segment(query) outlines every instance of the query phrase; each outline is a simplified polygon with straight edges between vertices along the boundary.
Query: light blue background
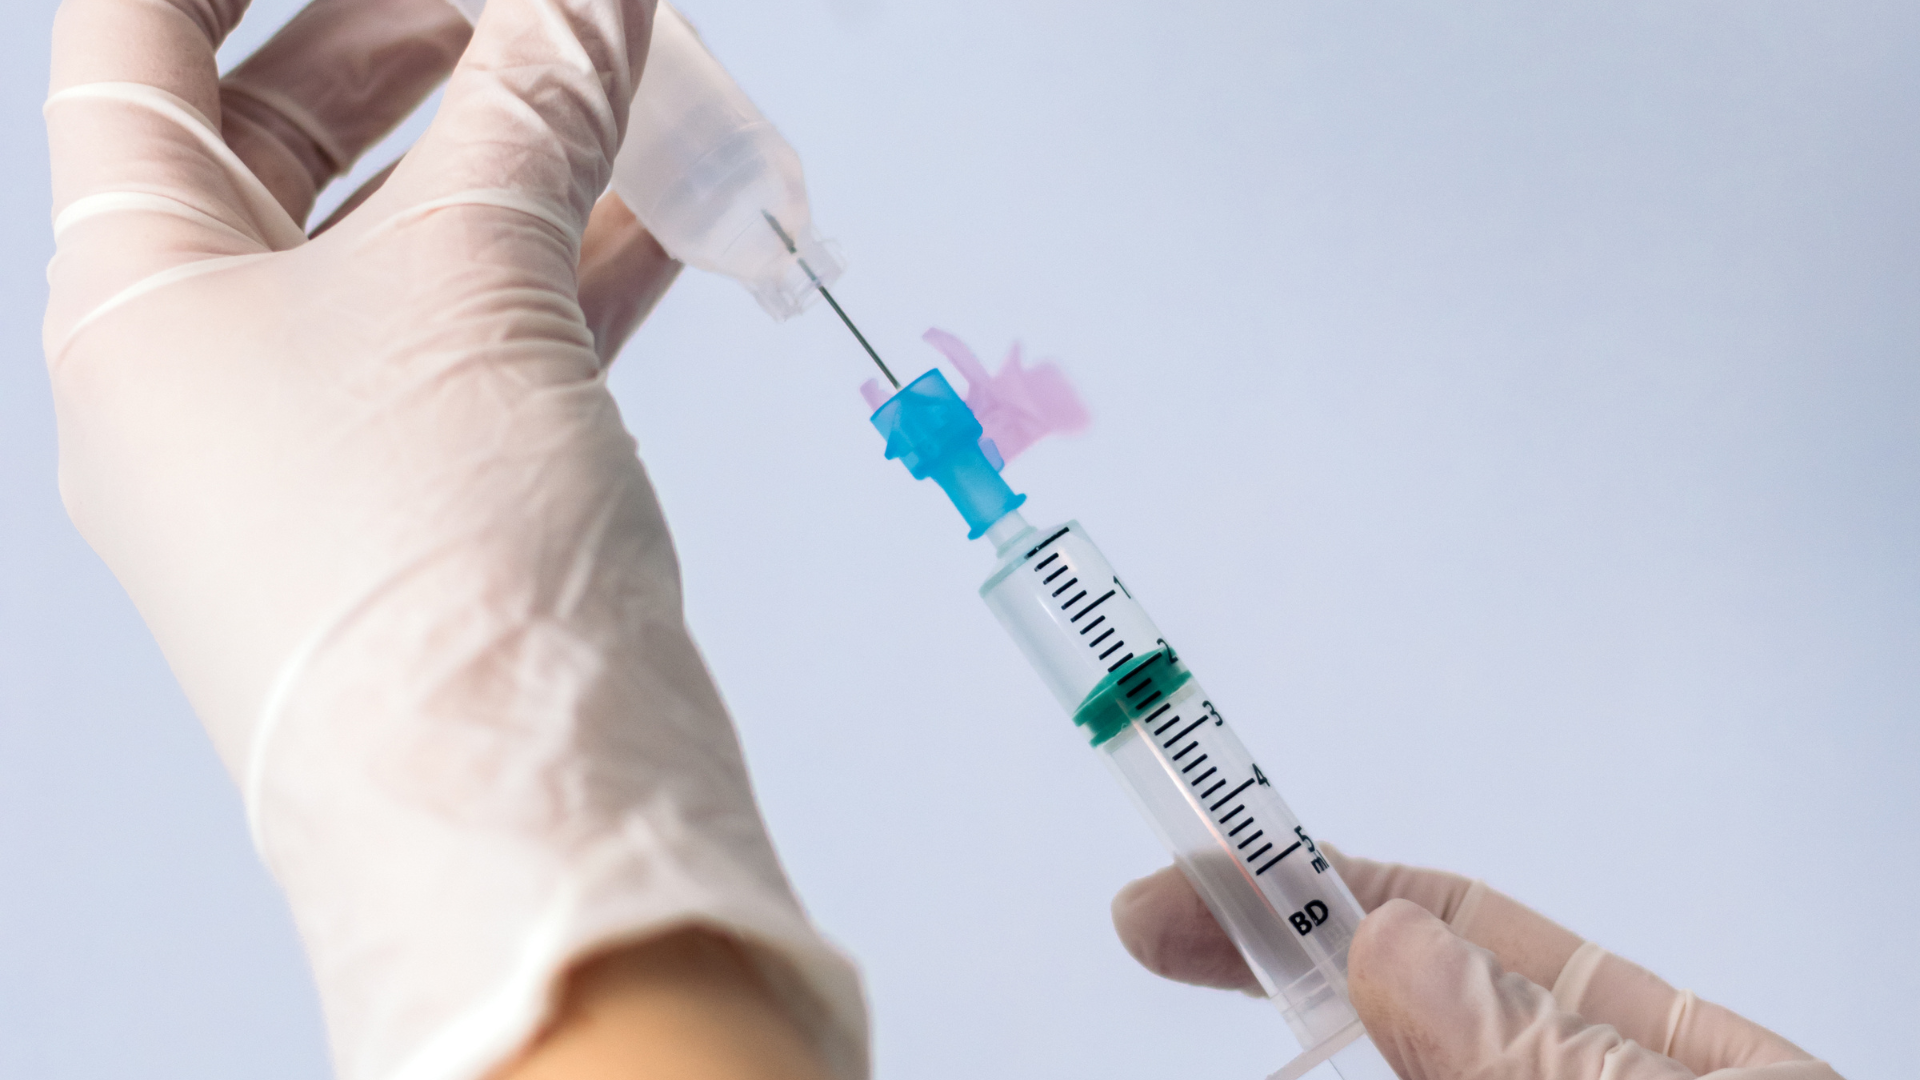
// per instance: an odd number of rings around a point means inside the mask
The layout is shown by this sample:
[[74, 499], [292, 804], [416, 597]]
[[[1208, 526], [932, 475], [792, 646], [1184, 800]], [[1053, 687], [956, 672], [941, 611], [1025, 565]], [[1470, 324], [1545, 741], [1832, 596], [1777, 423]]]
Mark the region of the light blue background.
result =
[[[1920, 795], [1920, 8], [1908, 2], [1321, 3], [1237, 0], [1206, 4], [686, 0], [707, 40], [803, 153], [820, 222], [852, 259], [841, 296], [896, 367], [915, 373], [935, 357], [915, 339], [930, 324], [954, 330], [992, 360], [1016, 337], [1068, 367], [1097, 416], [1087, 436], [1044, 444], [1008, 470], [1037, 518], [1085, 521], [1314, 831], [1352, 851], [1477, 874], [1621, 953], [1783, 1032], [1857, 1080], [1911, 1074], [1920, 1012]], [[1280, 1064], [1287, 1040], [1262, 1004], [1157, 982], [1133, 967], [1108, 928], [1108, 896], [1162, 859], [1119, 793], [971, 594], [988, 561], [935, 492], [884, 461], [855, 391], [866, 362], [824, 310], [776, 327], [732, 283], [689, 273], [631, 347], [613, 379], [680, 542], [691, 620], [738, 718], [772, 829], [810, 909], [867, 971], [883, 1077], [1258, 1078]], [[133, 609], [62, 515], [37, 327], [50, 248], [40, 102], [51, 2], [31, 0], [5, 16], [4, 352], [0, 409], [0, 1078], [327, 1076], [317, 1004], [280, 900], [248, 849], [238, 802]], [[235, 47], [258, 41], [293, 5], [261, 2]]]

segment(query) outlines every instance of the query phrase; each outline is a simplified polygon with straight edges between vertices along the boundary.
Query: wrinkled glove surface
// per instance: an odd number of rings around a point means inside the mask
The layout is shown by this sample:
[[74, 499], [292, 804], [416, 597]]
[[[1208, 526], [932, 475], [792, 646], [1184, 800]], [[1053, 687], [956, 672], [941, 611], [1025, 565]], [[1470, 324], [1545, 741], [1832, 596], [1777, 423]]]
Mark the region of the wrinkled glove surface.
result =
[[[74, 521], [136, 602], [241, 790], [259, 851], [286, 892], [320, 987], [339, 1075], [354, 1080], [462, 1080], [481, 1076], [520, 1048], [544, 1019], [558, 975], [587, 952], [695, 923], [736, 936], [842, 1077], [865, 1073], [865, 1022], [855, 974], [800, 912], [762, 827], [728, 717], [683, 623], [676, 559], [653, 492], [603, 379], [616, 339], [594, 320], [635, 317], [637, 284], [620, 293], [586, 232], [646, 54], [650, 1], [495, 0], [473, 35], [442, 0], [320, 0], [222, 87], [213, 52], [244, 11], [244, 0], [67, 0], [57, 17], [49, 120], [57, 243], [44, 337], [59, 422], [61, 490]], [[457, 63], [431, 130], [371, 196], [311, 241], [301, 229], [316, 190], [412, 108]]]
[[[1832, 1068], [1765, 1028], [1667, 983], [1479, 882], [1458, 875], [1347, 856], [1321, 843], [1368, 915], [1352, 942], [1349, 971], [1352, 1000], [1376, 1046], [1404, 1080], [1840, 1080]], [[1115, 924], [1126, 947], [1148, 970], [1179, 981], [1231, 989], [1256, 989], [1252, 974], [1183, 875], [1171, 867], [1127, 885], [1113, 902]]]

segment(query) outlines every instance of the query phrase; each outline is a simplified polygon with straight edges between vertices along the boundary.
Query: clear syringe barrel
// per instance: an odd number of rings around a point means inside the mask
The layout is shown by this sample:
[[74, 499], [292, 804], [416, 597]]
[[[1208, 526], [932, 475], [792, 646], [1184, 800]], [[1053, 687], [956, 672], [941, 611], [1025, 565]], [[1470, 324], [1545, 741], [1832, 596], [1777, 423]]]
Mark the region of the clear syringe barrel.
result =
[[1364, 1035], [1345, 988], [1348, 949], [1364, 911], [1178, 655], [1077, 522], [1035, 531], [1011, 511], [988, 531], [1001, 561], [979, 593], [1062, 705], [1089, 737], [1243, 956], [1305, 1051], [1278, 1076], [1293, 1077], [1329, 1058], [1345, 1080], [1390, 1080], [1393, 1074]]
[[1159, 630], [1077, 522], [1035, 531], [1017, 511], [1025, 500], [999, 476], [1000, 458], [978, 419], [937, 369], [912, 381], [875, 410], [869, 420], [886, 440], [886, 457], [900, 461], [916, 479], [934, 479], [969, 525], [969, 538], [987, 537], [1000, 561], [979, 592], [1061, 704], [1100, 751], [1276, 1005], [1303, 1047], [1303, 1053], [1269, 1080], [1293, 1080], [1329, 1060], [1344, 1080], [1393, 1080], [1393, 1073], [1367, 1038], [1347, 995], [1347, 955], [1364, 912]]

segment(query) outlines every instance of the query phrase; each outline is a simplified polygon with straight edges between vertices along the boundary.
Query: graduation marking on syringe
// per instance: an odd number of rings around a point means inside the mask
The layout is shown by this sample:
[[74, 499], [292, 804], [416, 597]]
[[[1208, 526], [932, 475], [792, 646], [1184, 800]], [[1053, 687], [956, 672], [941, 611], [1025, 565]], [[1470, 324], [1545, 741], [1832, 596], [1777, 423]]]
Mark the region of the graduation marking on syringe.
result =
[[1040, 586], [1055, 609], [1077, 628], [1088, 649], [1103, 663], [1118, 655], [1106, 671], [1122, 673], [1114, 685], [1123, 705], [1165, 761], [1186, 782], [1200, 812], [1216, 826], [1221, 842], [1232, 846], [1255, 878], [1263, 875], [1302, 847], [1298, 842], [1276, 851], [1277, 839], [1269, 839], [1245, 795], [1264, 779], [1253, 765], [1253, 775], [1234, 782], [1232, 771], [1222, 776], [1221, 763], [1208, 750], [1211, 736], [1205, 730], [1208, 721], [1224, 723], [1209, 702], [1202, 702], [1203, 713], [1189, 721], [1186, 709], [1174, 709], [1186, 694], [1176, 690], [1171, 701], [1162, 700], [1169, 694], [1152, 666], [1175, 656], [1164, 640], [1133, 668], [1136, 657], [1107, 615], [1093, 612], [1125, 590], [1115, 577], [1115, 586], [1084, 606], [1089, 590], [1078, 588], [1089, 567], [1077, 563], [1069, 548], [1040, 554], [1073, 530], [1064, 527], [1025, 553], [1023, 563], [1040, 578]]

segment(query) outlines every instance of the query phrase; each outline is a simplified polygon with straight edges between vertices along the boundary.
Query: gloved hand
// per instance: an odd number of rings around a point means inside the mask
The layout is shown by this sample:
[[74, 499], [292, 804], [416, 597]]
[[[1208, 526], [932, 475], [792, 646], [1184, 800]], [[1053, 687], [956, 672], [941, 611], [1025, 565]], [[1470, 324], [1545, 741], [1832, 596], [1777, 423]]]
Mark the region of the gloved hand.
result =
[[[317, 977], [339, 1073], [350, 1080], [467, 1080], [510, 1057], [540, 1025], [560, 975], [597, 951], [693, 925], [732, 937], [841, 1077], [865, 1073], [864, 1019], [856, 976], [800, 912], [762, 826], [727, 715], [683, 624], [677, 566], [661, 513], [604, 381], [606, 361], [676, 268], [617, 205], [594, 214], [647, 48], [650, 0], [495, 0], [472, 35], [444, 0], [321, 0], [222, 87], [213, 54], [246, 0], [66, 0], [57, 18], [49, 119], [57, 239], [44, 337], [59, 424], [62, 493], [74, 521], [137, 603], [242, 793], [258, 848], [286, 892]], [[371, 195], [310, 242], [300, 226], [318, 189], [416, 104], [459, 58], [431, 131]]]
[[[1321, 846], [1368, 914], [1354, 939], [1349, 956], [1352, 1000], [1376, 1046], [1404, 1080], [1462, 1080], [1471, 1076], [1524, 1080], [1840, 1080], [1833, 1070], [1789, 1042], [1730, 1011], [1674, 988], [1643, 968], [1611, 954], [1480, 882], [1449, 873], [1347, 857], [1323, 842]], [[1151, 971], [1177, 981], [1258, 992], [1253, 976], [1184, 876], [1171, 867], [1123, 887], [1113, 903], [1114, 924], [1129, 952]]]

